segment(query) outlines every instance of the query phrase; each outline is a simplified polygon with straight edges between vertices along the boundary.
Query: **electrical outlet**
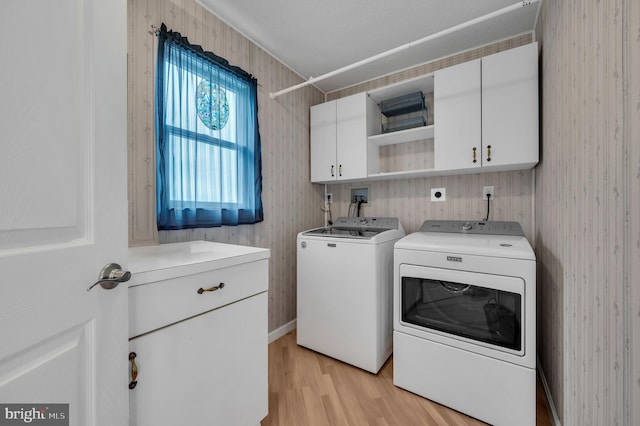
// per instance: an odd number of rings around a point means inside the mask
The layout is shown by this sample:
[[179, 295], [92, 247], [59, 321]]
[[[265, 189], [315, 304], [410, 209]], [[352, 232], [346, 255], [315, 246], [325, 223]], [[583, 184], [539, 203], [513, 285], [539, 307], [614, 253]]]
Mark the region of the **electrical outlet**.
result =
[[431, 201], [434, 202], [439, 202], [446, 201], [446, 189], [444, 188], [432, 188], [431, 191]]
[[494, 190], [494, 186], [484, 186], [483, 189], [483, 200], [487, 200], [487, 196], [490, 195], [489, 200], [494, 200], [495, 194]]
[[333, 193], [326, 193], [325, 197], [325, 203], [327, 204], [331, 204], [333, 199], [332, 194]]

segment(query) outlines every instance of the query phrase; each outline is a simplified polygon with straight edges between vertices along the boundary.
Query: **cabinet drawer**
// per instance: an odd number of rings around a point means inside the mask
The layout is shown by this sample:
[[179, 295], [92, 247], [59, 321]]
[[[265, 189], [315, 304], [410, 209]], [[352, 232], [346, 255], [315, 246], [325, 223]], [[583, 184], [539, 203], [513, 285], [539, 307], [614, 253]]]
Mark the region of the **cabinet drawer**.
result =
[[[131, 338], [232, 303], [268, 290], [268, 259], [261, 260], [206, 272], [143, 284], [129, 288], [129, 311], [130, 315], [129, 336]], [[198, 293], [199, 288], [207, 289], [221, 284], [225, 285], [217, 291]]]

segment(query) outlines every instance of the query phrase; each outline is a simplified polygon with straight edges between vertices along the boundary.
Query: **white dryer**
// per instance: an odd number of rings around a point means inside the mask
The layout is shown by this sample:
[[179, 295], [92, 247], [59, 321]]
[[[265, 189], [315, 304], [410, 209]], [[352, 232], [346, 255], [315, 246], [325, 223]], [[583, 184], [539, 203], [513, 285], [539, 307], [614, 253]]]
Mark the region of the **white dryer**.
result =
[[337, 219], [331, 227], [313, 229], [299, 233], [297, 237], [297, 343], [300, 345], [376, 374], [392, 352], [393, 251], [395, 242], [406, 235], [398, 218], [370, 217], [343, 217]]
[[536, 263], [533, 251], [517, 222], [426, 221], [418, 231], [396, 242], [394, 264], [394, 384], [417, 394], [494, 425], [519, 426], [536, 425]]

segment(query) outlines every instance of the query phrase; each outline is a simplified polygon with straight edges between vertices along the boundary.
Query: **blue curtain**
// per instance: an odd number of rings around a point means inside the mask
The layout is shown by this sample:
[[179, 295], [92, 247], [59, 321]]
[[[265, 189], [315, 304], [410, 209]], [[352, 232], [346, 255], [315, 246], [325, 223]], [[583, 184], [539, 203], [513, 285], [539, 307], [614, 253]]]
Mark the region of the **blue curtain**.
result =
[[224, 225], [251, 224], [263, 221], [261, 157], [257, 99], [257, 80], [240, 68], [229, 65], [228, 61], [191, 43], [177, 32], [169, 31], [163, 23], [158, 34], [158, 49], [156, 77], [157, 201], [157, 224], [159, 230], [216, 227]]

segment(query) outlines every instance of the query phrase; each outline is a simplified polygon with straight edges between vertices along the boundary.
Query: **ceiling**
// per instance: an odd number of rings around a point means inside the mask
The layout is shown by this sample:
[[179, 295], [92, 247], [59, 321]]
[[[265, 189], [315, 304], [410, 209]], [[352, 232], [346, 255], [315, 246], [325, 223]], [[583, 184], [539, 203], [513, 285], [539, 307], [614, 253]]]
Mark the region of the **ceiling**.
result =
[[533, 31], [540, 3], [534, 1], [497, 0], [196, 0], [225, 22], [274, 56], [304, 78], [316, 77], [389, 50], [399, 47], [512, 5], [518, 5], [516, 9], [438, 38], [406, 49], [371, 63], [314, 83], [322, 91], [329, 92], [502, 39]]

